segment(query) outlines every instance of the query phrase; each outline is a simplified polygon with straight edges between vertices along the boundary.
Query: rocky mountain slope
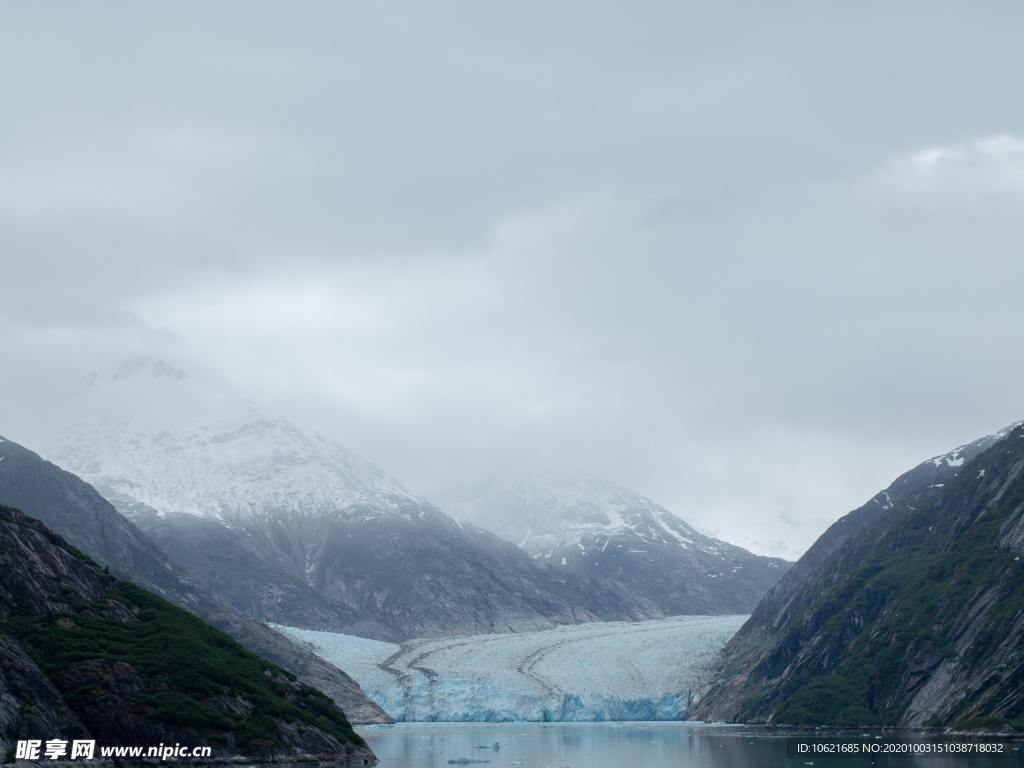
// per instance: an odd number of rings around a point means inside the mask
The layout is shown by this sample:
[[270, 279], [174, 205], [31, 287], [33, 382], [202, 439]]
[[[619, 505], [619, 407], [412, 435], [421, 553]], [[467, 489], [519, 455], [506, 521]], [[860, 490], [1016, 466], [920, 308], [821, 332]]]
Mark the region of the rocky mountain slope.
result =
[[325, 692], [356, 722], [385, 722], [390, 719], [369, 699], [352, 679], [305, 648], [298, 645], [258, 621], [244, 615], [185, 576], [168, 562], [167, 556], [136, 526], [121, 515], [92, 487], [76, 476], [47, 461], [17, 443], [0, 438], [0, 503], [20, 509], [37, 519], [118, 575], [142, 585], [192, 612], [233, 637], [253, 652], [288, 669], [305, 682]]
[[711, 687], [699, 706], [698, 717], [751, 722], [850, 724], [946, 725], [1024, 728], [1024, 426], [1019, 424], [921, 464], [896, 480], [890, 487], [834, 524], [761, 602], [748, 621], [726, 647]]
[[316, 629], [330, 629], [395, 640], [416, 636], [537, 629], [596, 618], [631, 618], [643, 615], [614, 590], [593, 590], [568, 583], [564, 576], [547, 572], [517, 548], [484, 531], [458, 523], [368, 463], [335, 444], [278, 419], [267, 419], [249, 404], [161, 363], [146, 361], [128, 364], [111, 376], [97, 378], [81, 392], [72, 409], [84, 418], [62, 434], [49, 454], [62, 464], [86, 479], [168, 553], [175, 565], [246, 613], [273, 622]]
[[[230, 600], [236, 607], [268, 621], [394, 640], [472, 632], [486, 633], [548, 628], [558, 624], [593, 620], [595, 615], [566, 597], [569, 591], [539, 568], [524, 553], [486, 533], [459, 526], [434, 508], [425, 505], [415, 516], [385, 519], [376, 515], [253, 521], [228, 526], [208, 519], [180, 516], [137, 517], [138, 525], [162, 545], [181, 568]], [[301, 580], [304, 573], [311, 598], [303, 604], [276, 604], [282, 580]]]
[[0, 507], [0, 724], [0, 751], [9, 756], [13, 739], [94, 738], [101, 746], [175, 744], [211, 746], [217, 759], [235, 755], [371, 762], [374, 757], [340, 711], [324, 694], [295, 680], [295, 676], [251, 653], [189, 613], [132, 584], [118, 580], [36, 520], [8, 507]]
[[684, 614], [747, 613], [791, 565], [784, 560], [760, 556], [702, 534], [679, 517], [632, 490], [579, 472], [546, 470], [513, 477], [496, 478], [454, 496], [446, 510], [519, 545], [537, 559], [562, 572], [614, 584], [634, 595], [637, 602], [651, 607], [649, 617]]

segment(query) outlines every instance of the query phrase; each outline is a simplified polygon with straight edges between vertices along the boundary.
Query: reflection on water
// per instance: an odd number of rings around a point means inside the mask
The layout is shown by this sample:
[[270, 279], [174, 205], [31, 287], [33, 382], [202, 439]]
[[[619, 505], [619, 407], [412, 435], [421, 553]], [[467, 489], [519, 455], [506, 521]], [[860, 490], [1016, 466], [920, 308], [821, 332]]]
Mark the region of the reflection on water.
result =
[[[1017, 768], [1024, 765], [1024, 744], [1008, 743], [1002, 756], [871, 756], [840, 757], [795, 754], [795, 745], [808, 737], [781, 735], [756, 728], [685, 723], [630, 723], [526, 723], [520, 724], [412, 723], [389, 726], [366, 726], [359, 729], [380, 759], [380, 768], [450, 768], [461, 765], [479, 768], [659, 768], [698, 766], [702, 768], [762, 768], [824, 766], [881, 768], [921, 766], [925, 768]], [[874, 735], [846, 734], [829, 740], [870, 744], [880, 741]], [[884, 735], [884, 742], [921, 742], [930, 740], [918, 734]]]

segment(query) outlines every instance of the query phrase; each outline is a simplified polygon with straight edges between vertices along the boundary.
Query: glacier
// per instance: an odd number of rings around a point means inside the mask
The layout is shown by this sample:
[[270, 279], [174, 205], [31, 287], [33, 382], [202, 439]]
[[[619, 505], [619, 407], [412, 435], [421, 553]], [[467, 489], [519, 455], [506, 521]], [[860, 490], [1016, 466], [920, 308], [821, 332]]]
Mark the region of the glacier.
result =
[[514, 634], [492, 634], [417, 640], [396, 644], [336, 633], [275, 626], [281, 633], [306, 644], [328, 661], [345, 670], [395, 721], [534, 722], [633, 721], [682, 720], [706, 684], [710, 660], [748, 617], [741, 615], [721, 616], [682, 616], [648, 621], [592, 623]]

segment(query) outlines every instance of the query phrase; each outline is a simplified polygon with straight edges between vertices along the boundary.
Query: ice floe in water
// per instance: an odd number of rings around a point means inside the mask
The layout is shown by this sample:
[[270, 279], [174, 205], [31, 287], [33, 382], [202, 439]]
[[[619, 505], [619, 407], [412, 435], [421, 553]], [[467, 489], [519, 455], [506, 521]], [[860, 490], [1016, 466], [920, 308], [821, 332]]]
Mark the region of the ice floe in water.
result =
[[552, 721], [671, 720], [684, 718], [692, 697], [705, 685], [709, 661], [745, 620], [746, 616], [683, 616], [659, 620], [583, 624], [530, 633], [481, 635], [410, 641], [400, 645], [335, 633], [276, 627], [290, 636], [311, 645], [315, 651], [356, 679], [371, 697], [398, 721]]

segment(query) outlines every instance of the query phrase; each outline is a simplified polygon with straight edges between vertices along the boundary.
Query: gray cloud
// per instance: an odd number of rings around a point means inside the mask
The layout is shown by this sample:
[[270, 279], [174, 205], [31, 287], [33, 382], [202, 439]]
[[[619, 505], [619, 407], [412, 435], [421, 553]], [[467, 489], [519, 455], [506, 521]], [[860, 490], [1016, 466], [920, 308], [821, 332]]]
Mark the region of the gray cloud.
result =
[[568, 4], [359, 6], [313, 2], [302, 4], [127, 4], [58, 15], [30, 3], [8, 6], [0, 33], [0, 101], [0, 319], [5, 361], [0, 416], [29, 439], [42, 429], [47, 402], [95, 369], [141, 353], [171, 356], [219, 377], [274, 410], [324, 427], [428, 494], [524, 455], [574, 463], [633, 485], [710, 532], [775, 553], [796, 554], [830, 521], [865, 499], [908, 464], [1022, 416], [1020, 344], [1024, 183], [1024, 104], [1013, 97], [1024, 71], [1018, 43], [1023, 10], [1017, 6], [953, 3], [863, 4], [843, 9], [812, 4]]

